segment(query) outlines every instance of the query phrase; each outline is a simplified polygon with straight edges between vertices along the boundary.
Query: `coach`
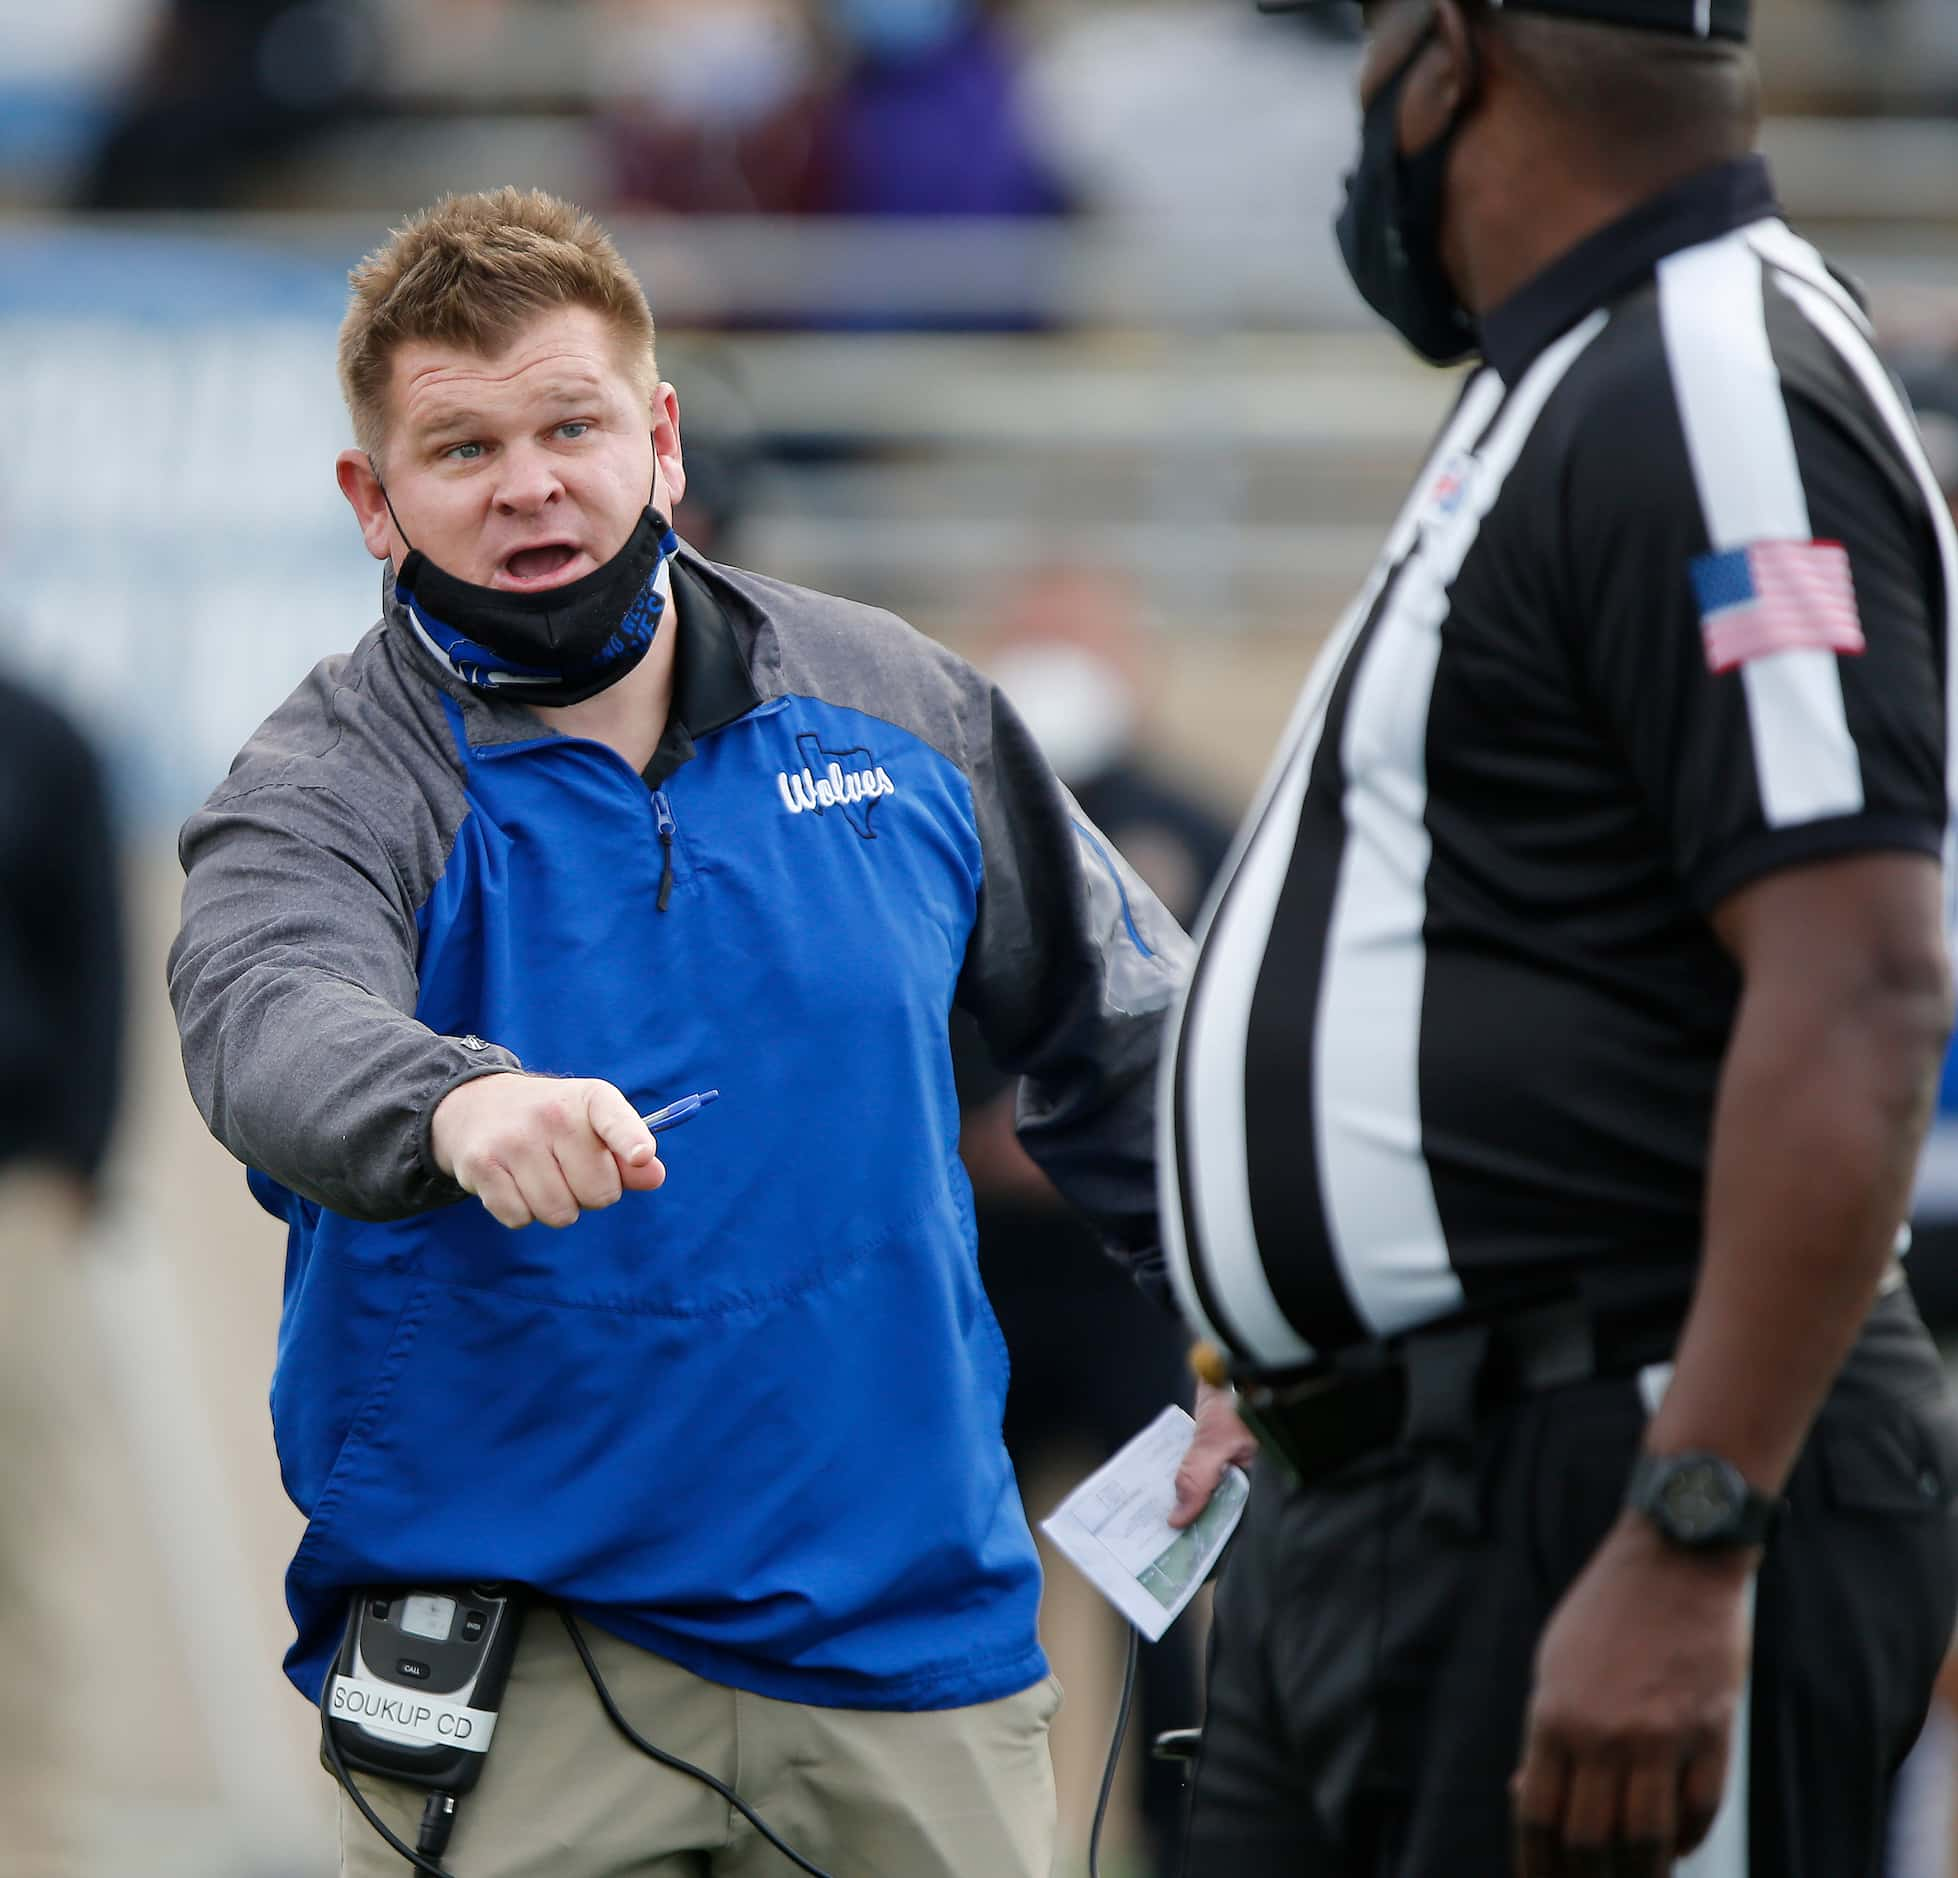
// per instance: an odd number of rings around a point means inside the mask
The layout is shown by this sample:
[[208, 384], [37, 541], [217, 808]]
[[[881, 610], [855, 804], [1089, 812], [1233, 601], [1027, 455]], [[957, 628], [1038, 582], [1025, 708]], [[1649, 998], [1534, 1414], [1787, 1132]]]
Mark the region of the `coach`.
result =
[[[1911, 1743], [1953, 1622], [1958, 1423], [1894, 1256], [1950, 1014], [1940, 867], [1950, 833], [1948, 691], [1958, 549], [1921, 448], [1854, 294], [1783, 221], [1759, 159], [1746, 0], [1383, 0], [1366, 8], [1365, 127], [1340, 241], [1365, 298], [1430, 360], [1480, 359], [1362, 594], [1321, 655], [1210, 917], [1165, 1072], [1165, 1226], [1185, 1311], [1222, 1348], [1267, 1453], [1221, 1597], [1188, 1871], [1198, 1878], [1658, 1872], [1705, 1839], [1699, 1870], [1827, 1878], [1874, 1868], [1892, 1769]], [[1207, 1390], [1184, 1482], [1186, 1515], [1240, 1440], [1227, 1396]]]
[[[256, 735], [184, 835], [185, 909], [171, 974], [191, 1090], [289, 1236], [273, 1415], [285, 1482], [309, 1522], [288, 1577], [294, 1682], [316, 1700], [353, 1594], [510, 1580], [573, 1618], [527, 1625], [482, 1780], [460, 1808], [450, 1867], [461, 1878], [755, 1878], [789, 1869], [720, 1793], [643, 1758], [609, 1726], [607, 1704], [750, 1804], [807, 1859], [846, 1878], [1046, 1878], [1056, 1823], [1046, 1729], [1059, 1700], [1036, 1637], [1039, 1570], [1001, 1437], [1006, 1355], [978, 1277], [946, 1030], [955, 1000], [1026, 1089], [1022, 1138], [1055, 1183], [1139, 1258], [1153, 1244], [1150, 1092], [1162, 1022], [1188, 952], [1179, 930], [1068, 799], [1008, 704], [971, 669], [887, 614], [719, 566], [679, 543], [666, 521], [686, 488], [676, 392], [659, 377], [646, 297], [609, 237], [571, 204], [513, 189], [443, 200], [356, 268], [339, 360], [355, 437], [337, 473], [383, 575], [385, 615], [349, 655], [324, 661]], [[640, 1111], [712, 1085], [725, 1099], [684, 1136], [668, 1179]], [[342, 1856], [348, 1878], [403, 1868], [349, 1809]], [[396, 1782], [364, 1794], [398, 1838], [428, 1803]]]

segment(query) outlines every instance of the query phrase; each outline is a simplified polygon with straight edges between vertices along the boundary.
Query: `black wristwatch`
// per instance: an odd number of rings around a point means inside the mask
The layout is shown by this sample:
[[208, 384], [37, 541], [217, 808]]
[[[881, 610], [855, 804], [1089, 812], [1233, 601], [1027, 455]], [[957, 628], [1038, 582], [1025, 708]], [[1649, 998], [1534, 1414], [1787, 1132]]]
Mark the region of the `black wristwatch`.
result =
[[1668, 1542], [1691, 1551], [1712, 1552], [1766, 1545], [1781, 1514], [1783, 1502], [1754, 1491], [1737, 1468], [1720, 1456], [1702, 1451], [1665, 1455], [1642, 1454], [1633, 1469], [1625, 1503], [1647, 1517]]

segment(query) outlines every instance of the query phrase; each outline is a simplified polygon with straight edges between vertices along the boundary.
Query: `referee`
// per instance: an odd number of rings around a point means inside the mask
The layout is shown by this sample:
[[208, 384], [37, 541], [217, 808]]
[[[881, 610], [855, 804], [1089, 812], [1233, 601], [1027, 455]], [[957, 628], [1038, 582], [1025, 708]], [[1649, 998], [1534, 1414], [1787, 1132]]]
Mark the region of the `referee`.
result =
[[[1381, 0], [1366, 7], [1365, 122], [1340, 242], [1365, 298], [1428, 358], [1480, 358], [1362, 593], [1319, 658], [1212, 907], [1164, 1072], [1166, 1260], [1186, 1314], [1221, 1351], [1261, 1447], [1250, 1510], [1217, 1600], [1209, 1705], [1185, 1869], [1190, 1878], [1418, 1878], [1659, 1873], [1697, 1845], [1694, 1873], [1849, 1878], [1875, 1867], [1892, 1772], [1916, 1734], [1958, 1604], [1958, 1417], [1893, 1255], [1951, 1013], [1942, 878], [1952, 823], [1948, 727], [1958, 540], [1855, 295], [1782, 220], [1754, 144], [1758, 91], [1741, 0]], [[1205, 1389], [1179, 1511], [1187, 1519], [1243, 1442], [1230, 1395]]]

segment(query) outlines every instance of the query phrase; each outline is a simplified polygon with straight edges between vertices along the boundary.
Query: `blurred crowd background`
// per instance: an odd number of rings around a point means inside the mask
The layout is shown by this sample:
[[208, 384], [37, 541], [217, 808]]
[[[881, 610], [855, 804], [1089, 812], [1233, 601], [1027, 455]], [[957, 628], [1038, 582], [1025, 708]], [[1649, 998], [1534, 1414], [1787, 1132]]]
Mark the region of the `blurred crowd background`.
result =
[[[48, 1572], [88, 1647], [55, 1668], [88, 1732], [92, 1786], [74, 1871], [206, 1878], [331, 1870], [330, 1805], [305, 1708], [282, 1681], [281, 1575], [298, 1527], [279, 1487], [264, 1405], [280, 1295], [280, 1242], [188, 1105], [161, 983], [177, 888], [172, 835], [251, 729], [317, 658], [349, 646], [375, 615], [378, 583], [331, 477], [346, 431], [332, 366], [347, 267], [404, 215], [442, 193], [515, 182], [561, 192], [606, 217], [650, 290], [692, 472], [680, 532], [719, 557], [890, 606], [1000, 673], [1092, 810], [1175, 907], [1192, 913], [1322, 632], [1361, 576], [1454, 385], [1414, 364], [1364, 313], [1342, 275], [1329, 227], [1357, 130], [1350, 21], [1258, 15], [1242, 0], [3, 0], [0, 111], [0, 670], [57, 700], [105, 758], [124, 865], [131, 1012], [117, 1127], [57, 1357], [80, 1402], [49, 1462], [75, 1482]], [[1756, 10], [1773, 157], [1791, 217], [1861, 279], [1958, 487], [1958, 8], [1949, 0], [1763, 0]], [[987, 1263], [1020, 1363], [1015, 1452], [1035, 1515], [1180, 1382], [1174, 1336], [1142, 1323], [1109, 1340], [1090, 1248], [1047, 1256], [1057, 1223], [1002, 1126], [1001, 1091], [966, 1051], [969, 1161], [993, 1230]], [[1117, 1633], [1059, 1568], [1047, 1628], [1071, 1698], [1056, 1735], [1071, 1858], [1081, 1855], [1119, 1667]], [[1958, 1077], [1952, 1130], [1927, 1157], [1917, 1271], [1924, 1296], [1958, 1325]], [[1125, 1776], [1107, 1870], [1148, 1878], [1173, 1827], [1173, 1775], [1146, 1788], [1138, 1760]], [[1928, 1779], [1893, 1878], [1947, 1878], [1951, 1819]], [[1142, 1731], [1195, 1721], [1192, 1637], [1164, 1645]]]

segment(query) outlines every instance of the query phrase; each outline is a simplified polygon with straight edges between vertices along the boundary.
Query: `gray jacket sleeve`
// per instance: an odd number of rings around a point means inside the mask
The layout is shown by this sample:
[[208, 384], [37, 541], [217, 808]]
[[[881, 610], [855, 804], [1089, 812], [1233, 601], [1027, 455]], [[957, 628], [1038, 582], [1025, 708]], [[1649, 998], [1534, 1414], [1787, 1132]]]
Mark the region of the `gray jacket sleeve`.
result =
[[391, 1219], [455, 1201], [462, 1191], [435, 1169], [427, 1137], [434, 1109], [447, 1090], [482, 1074], [521, 1066], [494, 1044], [441, 1037], [416, 1020], [418, 941], [415, 899], [387, 845], [344, 796], [324, 784], [294, 780], [251, 781], [249, 771], [221, 788], [184, 829], [180, 848], [187, 876], [181, 928], [169, 958], [169, 980], [191, 1092], [212, 1131], [238, 1159], [336, 1211], [361, 1219]]
[[1069, 1201], [1099, 1226], [1114, 1253], [1130, 1264], [1146, 1290], [1165, 1297], [1156, 1217], [1155, 1082], [1164, 1024], [1191, 962], [1191, 945], [1171, 916], [1072, 800], [1003, 694], [988, 688], [989, 717], [968, 748], [968, 767], [983, 850], [985, 880], [961, 982], [960, 1002], [973, 1012], [1000, 1066], [1022, 1076], [1018, 1128], [1023, 1145]]

